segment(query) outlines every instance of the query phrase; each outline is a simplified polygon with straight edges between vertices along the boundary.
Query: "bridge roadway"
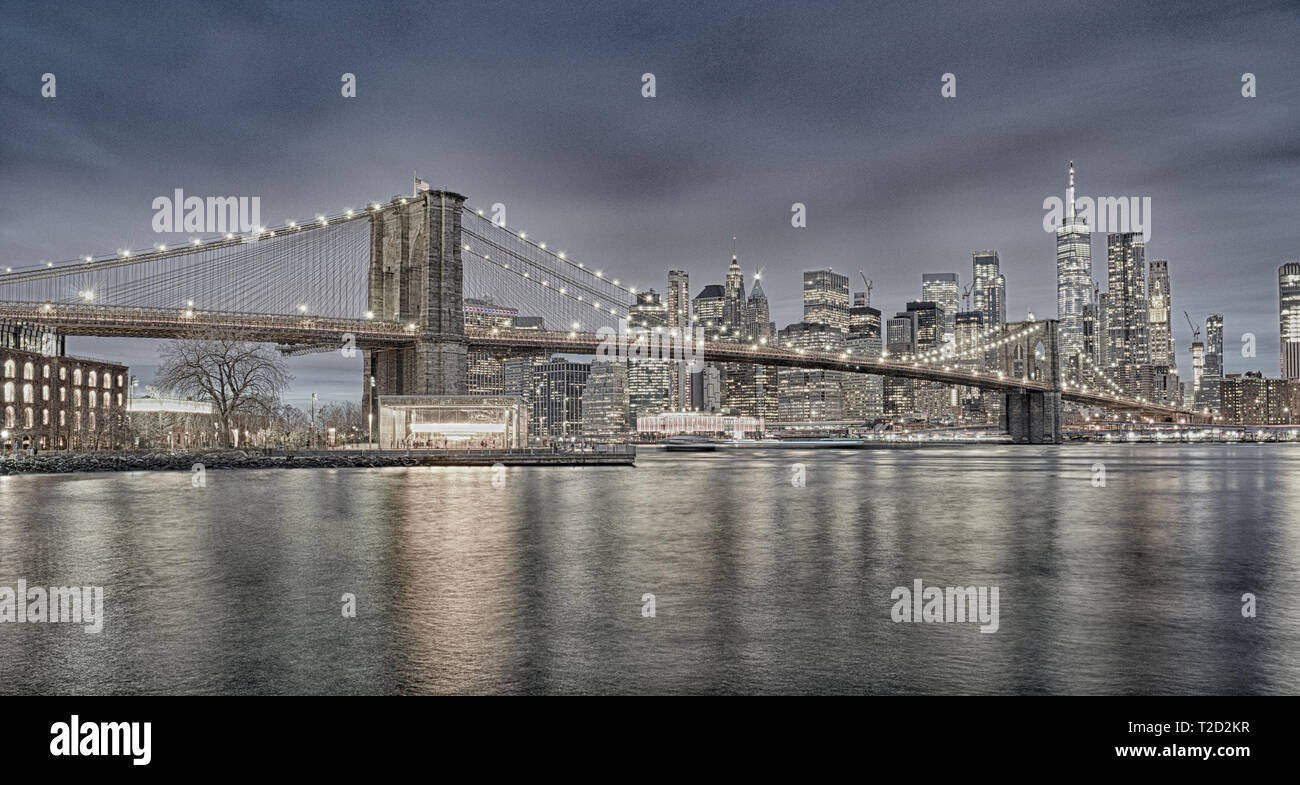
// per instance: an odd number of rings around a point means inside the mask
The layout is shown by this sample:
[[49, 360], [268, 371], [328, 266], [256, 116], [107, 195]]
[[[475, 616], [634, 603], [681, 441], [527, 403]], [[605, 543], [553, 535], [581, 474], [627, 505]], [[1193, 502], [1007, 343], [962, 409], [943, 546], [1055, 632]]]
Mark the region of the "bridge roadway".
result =
[[[344, 334], [353, 334], [357, 349], [403, 346], [425, 337], [413, 325], [364, 319], [346, 319], [304, 315], [285, 315], [208, 311], [190, 308], [156, 308], [69, 303], [0, 302], [0, 319], [55, 327], [64, 335], [169, 339], [197, 339], [216, 332], [233, 332], [251, 341], [324, 348], [342, 346]], [[876, 374], [1002, 391], [1050, 391], [1048, 383], [990, 373], [858, 357], [845, 353], [782, 350], [768, 346], [712, 341], [705, 343], [699, 358], [712, 362], [734, 362]], [[505, 353], [547, 352], [593, 355], [604, 339], [595, 333], [471, 328], [465, 334], [471, 349], [490, 349]], [[1205, 417], [1188, 411], [1075, 388], [1061, 390], [1063, 400], [1174, 420], [1201, 421]]]
[[310, 315], [281, 315], [197, 310], [193, 308], [158, 308], [67, 303], [0, 302], [0, 320], [23, 322], [56, 328], [61, 334], [79, 336], [152, 338], [159, 339], [198, 339], [214, 333], [232, 332], [250, 341], [286, 344], [327, 344], [333, 347], [341, 345], [343, 334], [353, 333], [359, 348], [399, 346], [413, 342], [419, 335], [408, 325], [370, 320], [329, 318]]

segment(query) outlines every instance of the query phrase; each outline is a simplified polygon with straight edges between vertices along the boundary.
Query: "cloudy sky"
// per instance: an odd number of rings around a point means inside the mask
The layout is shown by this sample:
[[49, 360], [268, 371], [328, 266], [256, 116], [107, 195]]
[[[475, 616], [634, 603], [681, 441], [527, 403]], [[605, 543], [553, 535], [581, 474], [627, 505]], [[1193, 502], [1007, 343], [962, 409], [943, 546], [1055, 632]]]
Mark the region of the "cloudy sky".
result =
[[[153, 244], [151, 201], [180, 187], [190, 194], [260, 196], [266, 221], [310, 217], [409, 191], [411, 170], [482, 205], [506, 203], [510, 223], [642, 286], [665, 290], [668, 268], [688, 269], [694, 292], [723, 278], [735, 235], [746, 272], [761, 268], [777, 326], [798, 320], [800, 271], [825, 266], [874, 279], [873, 304], [891, 314], [919, 295], [921, 273], [952, 271], [969, 284], [971, 250], [998, 249], [1007, 281], [1009, 318], [1055, 316], [1054, 240], [1042, 227], [1044, 198], [1064, 195], [1066, 161], [1077, 162], [1080, 196], [1150, 196], [1154, 213], [1147, 257], [1170, 259], [1180, 358], [1187, 356], [1190, 332], [1181, 313], [1224, 312], [1228, 371], [1278, 372], [1277, 266], [1300, 255], [1300, 6], [1294, 2], [1170, 3], [1097, 2], [710, 3], [643, 3], [105, 3], [9, 4], [0, 34], [0, 249], [8, 266]], [[359, 363], [334, 354], [295, 358], [293, 401], [351, 397], [359, 392]], [[127, 361], [145, 381], [156, 364], [157, 342], [70, 338], [70, 351]], [[1258, 336], [1258, 358], [1233, 351], [1247, 331]], [[1095, 238], [1094, 278], [1104, 278], [1104, 238]], [[344, 72], [357, 75], [357, 98], [339, 95]], [[794, 202], [807, 205], [807, 228], [790, 226]], [[44, 73], [57, 77], [57, 98], [41, 98]], [[943, 73], [956, 75], [956, 98], [940, 96]], [[1256, 76], [1258, 98], [1240, 95], [1245, 72]], [[643, 73], [655, 74], [656, 98], [642, 98]]]

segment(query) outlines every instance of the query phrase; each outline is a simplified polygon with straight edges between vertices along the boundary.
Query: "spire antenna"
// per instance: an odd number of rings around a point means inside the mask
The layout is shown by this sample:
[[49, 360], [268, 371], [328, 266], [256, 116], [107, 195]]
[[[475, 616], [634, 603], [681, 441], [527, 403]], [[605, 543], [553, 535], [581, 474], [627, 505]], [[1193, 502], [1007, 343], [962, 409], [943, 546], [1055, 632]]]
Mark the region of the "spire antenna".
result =
[[1075, 195], [1075, 178], [1074, 163], [1071, 159], [1068, 168], [1067, 207], [1067, 223], [1073, 223], [1076, 216]]

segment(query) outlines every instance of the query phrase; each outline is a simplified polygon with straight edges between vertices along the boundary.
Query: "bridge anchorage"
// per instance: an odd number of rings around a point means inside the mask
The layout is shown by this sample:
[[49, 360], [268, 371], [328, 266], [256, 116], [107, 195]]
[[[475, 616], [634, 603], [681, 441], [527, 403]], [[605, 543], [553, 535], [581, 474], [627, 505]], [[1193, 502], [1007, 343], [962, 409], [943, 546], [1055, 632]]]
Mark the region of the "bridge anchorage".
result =
[[[76, 335], [193, 339], [218, 331], [276, 344], [288, 354], [356, 348], [363, 357], [362, 398], [369, 412], [378, 395], [457, 395], [467, 393], [469, 363], [476, 357], [512, 355], [596, 354], [603, 339], [598, 329], [625, 327], [637, 293], [597, 267], [579, 262], [520, 231], [500, 225], [467, 206], [464, 195], [432, 189], [305, 222], [260, 228], [246, 236], [192, 237], [182, 243], [0, 271], [0, 319]], [[1205, 418], [1190, 411], [1127, 396], [1102, 371], [1093, 385], [1062, 382], [1055, 319], [1002, 324], [949, 351], [902, 357], [868, 357], [838, 350], [819, 351], [713, 340], [699, 346], [701, 361], [819, 369], [914, 379], [1003, 393], [1003, 424], [1014, 443], [1060, 443], [1063, 401], [1134, 412], [1174, 422], [1196, 422]], [[492, 321], [508, 307], [529, 318]]]

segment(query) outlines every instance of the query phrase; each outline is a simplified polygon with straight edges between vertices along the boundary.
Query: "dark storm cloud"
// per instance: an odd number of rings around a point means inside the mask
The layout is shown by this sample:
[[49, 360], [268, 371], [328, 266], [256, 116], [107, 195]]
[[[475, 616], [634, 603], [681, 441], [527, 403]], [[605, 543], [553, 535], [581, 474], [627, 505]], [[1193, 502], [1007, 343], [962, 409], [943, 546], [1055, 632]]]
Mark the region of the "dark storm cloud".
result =
[[[747, 272], [761, 267], [778, 326], [798, 319], [800, 270], [826, 266], [875, 279], [874, 303], [889, 315], [917, 297], [921, 272], [954, 271], [969, 283], [971, 250], [997, 248], [1008, 279], [1009, 317], [1055, 314], [1054, 244], [1041, 227], [1044, 197], [1063, 196], [1065, 161], [1077, 161], [1081, 195], [1151, 195], [1155, 220], [1148, 258], [1170, 258], [1176, 310], [1225, 312], [1229, 372], [1257, 368], [1277, 374], [1276, 267], [1300, 256], [1295, 210], [1299, 185], [1300, 19], [1293, 3], [844, 3], [662, 3], [84, 4], [10, 7], [1, 33], [0, 248], [9, 264], [149, 244], [150, 200], [179, 186], [191, 194], [260, 194], [266, 222], [309, 216], [406, 191], [411, 170], [482, 205], [505, 202], [511, 223], [643, 286], [664, 289], [667, 268], [689, 269], [694, 291], [722, 279], [734, 234]], [[293, 360], [297, 398], [355, 396], [355, 363], [316, 355]], [[82, 340], [73, 349], [126, 359], [146, 376], [157, 355], [147, 342]], [[1260, 357], [1248, 361], [1230, 353], [1243, 331], [1259, 335]], [[58, 75], [58, 99], [39, 98], [40, 75]], [[339, 98], [339, 76], [357, 74], [358, 98]], [[957, 74], [958, 98], [940, 99], [939, 77]], [[806, 230], [788, 223], [793, 201], [809, 206]], [[1259, 98], [1240, 97], [1241, 73], [1258, 77]], [[1094, 278], [1104, 279], [1104, 238], [1094, 238]], [[640, 97], [643, 72], [656, 74], [658, 98]], [[1180, 325], [1180, 354], [1190, 338]]]

